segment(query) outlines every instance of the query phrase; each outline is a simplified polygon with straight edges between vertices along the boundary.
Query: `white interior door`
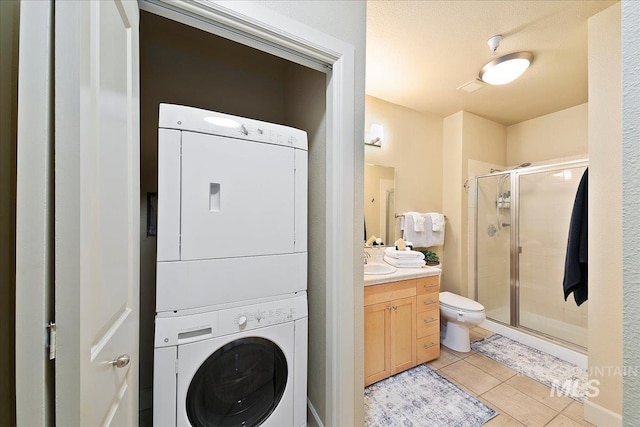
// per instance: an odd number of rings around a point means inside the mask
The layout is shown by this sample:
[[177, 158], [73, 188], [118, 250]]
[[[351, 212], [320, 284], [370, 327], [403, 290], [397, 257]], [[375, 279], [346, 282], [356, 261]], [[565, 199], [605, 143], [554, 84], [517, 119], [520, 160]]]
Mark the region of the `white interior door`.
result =
[[137, 425], [138, 407], [139, 241], [139, 96], [138, 7], [135, 1], [104, 0], [100, 1], [55, 1], [55, 12], [55, 313], [58, 332], [56, 364], [56, 424], [61, 425], [106, 426]]

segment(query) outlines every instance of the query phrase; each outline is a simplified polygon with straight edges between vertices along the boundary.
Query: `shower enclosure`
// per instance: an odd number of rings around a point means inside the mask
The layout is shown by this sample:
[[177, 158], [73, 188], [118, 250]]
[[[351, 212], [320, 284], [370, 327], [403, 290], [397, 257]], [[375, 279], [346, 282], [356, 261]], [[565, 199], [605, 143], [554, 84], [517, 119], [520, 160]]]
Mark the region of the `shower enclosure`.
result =
[[490, 174], [476, 177], [475, 226], [476, 234], [475, 244], [476, 292], [478, 301], [485, 306], [487, 318], [534, 334], [582, 348], [587, 348], [587, 302], [577, 307], [572, 294], [565, 303], [563, 289], [564, 265], [570, 219], [578, 184], [588, 164], [586, 160], [539, 166], [525, 167], [502, 171], [494, 171]]

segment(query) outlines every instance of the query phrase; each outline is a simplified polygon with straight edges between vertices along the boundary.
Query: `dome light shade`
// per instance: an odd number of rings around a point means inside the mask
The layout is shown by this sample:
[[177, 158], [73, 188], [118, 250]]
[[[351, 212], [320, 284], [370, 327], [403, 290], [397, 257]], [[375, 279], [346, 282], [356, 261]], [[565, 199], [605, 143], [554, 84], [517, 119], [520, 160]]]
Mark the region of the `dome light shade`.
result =
[[492, 85], [501, 85], [509, 83], [516, 79], [526, 71], [533, 59], [533, 55], [529, 52], [517, 52], [497, 58], [486, 64], [482, 69], [479, 74], [480, 79], [485, 82]]

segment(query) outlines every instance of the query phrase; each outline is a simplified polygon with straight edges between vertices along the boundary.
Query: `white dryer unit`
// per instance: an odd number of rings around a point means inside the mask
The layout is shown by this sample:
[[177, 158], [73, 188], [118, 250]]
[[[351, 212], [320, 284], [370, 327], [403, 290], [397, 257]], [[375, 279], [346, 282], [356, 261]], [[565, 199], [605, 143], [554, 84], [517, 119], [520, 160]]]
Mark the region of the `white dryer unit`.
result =
[[230, 426], [300, 427], [306, 425], [307, 329], [306, 292], [289, 298], [247, 306], [243, 305], [205, 313], [157, 319], [154, 358], [154, 426], [192, 426], [197, 427]]
[[156, 309], [157, 313], [201, 309], [235, 301], [245, 301], [293, 293], [306, 290], [307, 247], [307, 137], [304, 131], [279, 125], [179, 105], [161, 104], [159, 112], [158, 172], [157, 285]]

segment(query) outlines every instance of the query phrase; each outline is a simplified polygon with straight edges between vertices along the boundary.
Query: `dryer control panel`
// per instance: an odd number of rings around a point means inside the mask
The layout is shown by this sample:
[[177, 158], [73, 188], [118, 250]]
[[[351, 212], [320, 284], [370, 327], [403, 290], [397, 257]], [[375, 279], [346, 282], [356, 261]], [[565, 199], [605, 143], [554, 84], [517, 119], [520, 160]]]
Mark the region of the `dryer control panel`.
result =
[[251, 305], [244, 305], [221, 310], [190, 315], [171, 317], [156, 317], [155, 347], [167, 347], [205, 340], [226, 335], [294, 321], [308, 316], [306, 292], [294, 297]]
[[267, 303], [224, 310], [219, 312], [219, 335], [223, 335], [230, 334], [272, 325], [294, 321], [307, 316], [307, 305], [306, 296], [299, 296], [294, 298]]

